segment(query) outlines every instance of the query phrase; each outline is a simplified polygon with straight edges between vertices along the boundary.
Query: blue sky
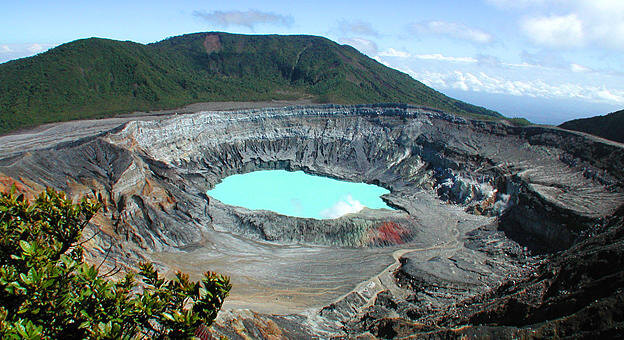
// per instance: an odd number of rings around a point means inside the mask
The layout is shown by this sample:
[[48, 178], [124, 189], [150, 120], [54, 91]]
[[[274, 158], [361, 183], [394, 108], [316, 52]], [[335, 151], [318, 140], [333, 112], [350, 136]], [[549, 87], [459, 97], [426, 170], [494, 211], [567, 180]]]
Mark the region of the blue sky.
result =
[[93, 36], [147, 43], [180, 34], [214, 30], [241, 33], [313, 34], [351, 45], [380, 62], [403, 71], [442, 92], [473, 103], [497, 110], [509, 116], [524, 116], [535, 122], [555, 124], [573, 118], [603, 114], [624, 108], [624, 0], [528, 0], [382, 1], [156, 1], [54, 1], [3, 1], [0, 7], [0, 62], [35, 54], [64, 42]]

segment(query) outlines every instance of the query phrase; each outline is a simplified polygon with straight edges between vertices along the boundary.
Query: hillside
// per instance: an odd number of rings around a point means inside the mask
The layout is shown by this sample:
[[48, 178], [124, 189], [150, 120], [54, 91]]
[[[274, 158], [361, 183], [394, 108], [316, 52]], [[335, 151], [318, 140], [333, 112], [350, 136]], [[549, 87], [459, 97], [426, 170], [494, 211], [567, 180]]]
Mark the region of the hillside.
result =
[[93, 38], [70, 42], [33, 57], [11, 61], [0, 65], [0, 134], [18, 128], [59, 121], [110, 116], [119, 113], [177, 107], [196, 102], [227, 101], [258, 101], [280, 99], [312, 98], [315, 102], [328, 102], [344, 104], [393, 102], [423, 105], [463, 115], [483, 115], [493, 117], [503, 117], [498, 113], [448, 97], [426, 86], [403, 73], [385, 66], [346, 45], [340, 45], [325, 38], [312, 36], [242, 35], [211, 32], [184, 35], [145, 45], [132, 42]]
[[619, 142], [624, 144], [624, 110], [620, 110], [603, 116], [597, 116], [588, 118], [571, 120], [563, 123], [559, 127], [571, 130], [579, 131], [589, 133], [604, 138]]

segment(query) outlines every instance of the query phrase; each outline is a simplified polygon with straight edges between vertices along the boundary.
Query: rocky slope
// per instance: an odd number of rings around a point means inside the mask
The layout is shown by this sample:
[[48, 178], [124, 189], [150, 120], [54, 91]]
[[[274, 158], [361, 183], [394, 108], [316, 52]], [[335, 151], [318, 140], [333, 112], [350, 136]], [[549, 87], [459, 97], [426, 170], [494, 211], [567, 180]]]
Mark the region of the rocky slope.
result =
[[[510, 126], [506, 123], [471, 120], [433, 110], [402, 105], [325, 106], [204, 113], [176, 116], [66, 123], [28, 134], [0, 137], [0, 182], [4, 187], [13, 184], [28, 194], [50, 185], [76, 196], [87, 194], [98, 195], [105, 203], [101, 213], [92, 222], [91, 259], [122, 268], [143, 257], [158, 262], [163, 270], [182, 269], [196, 275], [209, 269], [231, 274], [235, 287], [214, 331], [232, 337], [282, 335], [286, 337], [363, 335], [385, 337], [413, 334], [435, 337], [478, 333], [529, 335], [521, 326], [570, 317], [594, 295], [612, 271], [583, 276], [594, 261], [603, 261], [605, 269], [617, 264], [609, 231], [619, 236], [621, 211], [624, 200], [624, 150], [621, 145], [554, 128]], [[227, 175], [261, 169], [303, 170], [310, 173], [384, 186], [392, 192], [383, 198], [397, 211], [367, 210], [332, 220], [303, 219], [224, 205], [204, 193]], [[621, 285], [616, 280], [604, 306], [615, 306]], [[527, 321], [512, 323], [519, 302]], [[602, 323], [604, 332], [618, 330], [615, 312], [612, 322]], [[592, 255], [593, 249], [605, 248], [605, 258]], [[579, 275], [585, 277], [581, 285], [570, 286]], [[561, 292], [583, 295], [582, 302]], [[558, 312], [542, 312], [548, 303]], [[550, 286], [563, 287], [546, 295]]]

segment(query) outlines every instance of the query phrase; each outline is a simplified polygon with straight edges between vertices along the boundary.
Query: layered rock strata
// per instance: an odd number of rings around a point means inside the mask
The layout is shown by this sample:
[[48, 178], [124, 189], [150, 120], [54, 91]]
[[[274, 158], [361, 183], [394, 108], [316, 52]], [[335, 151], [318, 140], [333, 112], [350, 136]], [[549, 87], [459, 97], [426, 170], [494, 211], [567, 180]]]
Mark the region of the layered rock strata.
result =
[[[624, 154], [622, 145], [551, 127], [515, 127], [505, 123], [470, 120], [429, 109], [399, 105], [340, 106], [331, 105], [223, 112], [205, 112], [175, 116], [65, 123], [27, 134], [0, 137], [0, 182], [4, 186], [14, 185], [28, 194], [49, 186], [66, 191], [76, 197], [87, 194], [101, 197], [104, 205], [88, 232], [91, 261], [105, 261], [112, 267], [131, 266], [141, 258], [159, 262], [163, 270], [183, 269], [195, 275], [207, 270], [217, 270], [232, 275], [235, 286], [232, 296], [215, 330], [233, 337], [245, 335], [255, 337], [272, 330], [287, 336], [325, 336], [367, 334], [381, 337], [401, 333], [390, 320], [404, 320], [403, 330], [419, 331], [409, 324], [469, 299], [477, 299], [510, 280], [522, 281], [542, 266], [549, 253], [566, 249], [608, 229], [612, 217], [624, 202]], [[378, 184], [392, 191], [382, 198], [397, 210], [365, 210], [333, 220], [305, 219], [229, 206], [207, 196], [205, 192], [227, 176], [261, 169], [299, 170], [345, 180]], [[251, 308], [251, 312], [236, 312], [240, 308]], [[276, 310], [286, 316], [272, 315]]]

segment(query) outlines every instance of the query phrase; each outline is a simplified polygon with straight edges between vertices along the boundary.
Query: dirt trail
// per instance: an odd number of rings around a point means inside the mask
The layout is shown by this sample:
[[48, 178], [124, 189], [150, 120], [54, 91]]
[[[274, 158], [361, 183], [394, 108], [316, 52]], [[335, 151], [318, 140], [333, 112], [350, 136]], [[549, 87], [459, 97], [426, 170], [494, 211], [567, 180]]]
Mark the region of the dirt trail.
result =
[[397, 285], [394, 275], [395, 271], [401, 266], [400, 260], [405, 254], [416, 252], [422, 252], [436, 250], [452, 251], [460, 247], [460, 233], [457, 225], [455, 225], [453, 237], [449, 241], [429, 247], [397, 249], [391, 254], [395, 261], [382, 271], [370, 279], [359, 284], [349, 292], [343, 295], [334, 301], [335, 304], [344, 299], [351, 294], [358, 294], [363, 297], [368, 297], [366, 304], [356, 307], [360, 311], [371, 306], [375, 301], [377, 294], [384, 290], [389, 290], [394, 297], [406, 298], [408, 293]]

